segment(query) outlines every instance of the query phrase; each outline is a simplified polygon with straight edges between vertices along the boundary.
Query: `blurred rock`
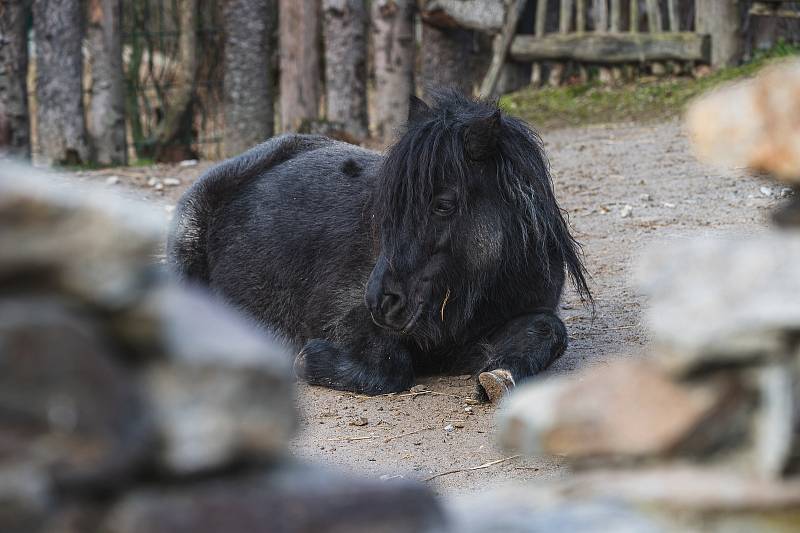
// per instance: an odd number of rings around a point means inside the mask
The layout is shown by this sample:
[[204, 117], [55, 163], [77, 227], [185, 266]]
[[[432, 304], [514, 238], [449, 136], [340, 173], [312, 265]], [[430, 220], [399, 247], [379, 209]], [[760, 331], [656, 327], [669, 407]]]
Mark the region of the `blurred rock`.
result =
[[800, 185], [800, 61], [792, 60], [762, 70], [755, 79], [738, 82], [699, 98], [690, 107], [687, 114], [687, 125], [698, 154], [703, 160], [727, 166], [746, 166], [756, 171], [769, 172], [789, 184]]
[[649, 297], [650, 304], [645, 318], [659, 352], [658, 362], [678, 374], [685, 374], [723, 365], [785, 360], [792, 357], [795, 336], [800, 332], [800, 237], [789, 233], [774, 232], [755, 236], [740, 236], [714, 239], [706, 238], [677, 242], [654, 248], [646, 254], [637, 273], [639, 284]]
[[[4, 452], [0, 457], [0, 531], [7, 533], [27, 533], [38, 530], [44, 523], [52, 505], [51, 483], [49, 478], [38, 465], [14, 461], [7, 461]], [[5, 439], [3, 435], [6, 431], [3, 428], [0, 438]]]
[[453, 521], [451, 530], [461, 533], [549, 533], [562, 531], [573, 533], [658, 533], [668, 531], [668, 529], [632, 506], [618, 501], [605, 501], [586, 499], [578, 500], [565, 498], [551, 487], [541, 485], [537, 487], [528, 486], [497, 490], [479, 496], [461, 497], [449, 505]]
[[761, 512], [779, 512], [785, 510], [794, 510], [795, 527], [800, 523], [800, 480], [777, 480], [763, 479], [715, 468], [701, 468], [685, 465], [669, 465], [633, 470], [598, 470], [580, 473], [558, 484], [557, 492], [577, 498], [591, 497], [609, 499], [660, 508], [667, 511], [671, 509], [704, 513]]
[[421, 486], [400, 480], [390, 484], [343, 477], [308, 467], [284, 466], [262, 474], [216, 481], [201, 481], [183, 489], [143, 491], [126, 497], [112, 509], [103, 531], [110, 533], [257, 533], [261, 532], [280, 533], [404, 533], [444, 531], [444, 518], [441, 508], [429, 490]]
[[240, 459], [270, 457], [283, 452], [295, 426], [294, 397], [287, 351], [241, 316], [198, 289], [166, 286], [152, 290], [131, 308], [113, 319], [119, 337], [140, 359], [158, 359], [144, 370], [144, 379], [163, 442], [161, 464], [174, 472], [184, 474], [217, 469]]
[[60, 185], [27, 167], [4, 162], [0, 166], [0, 285], [22, 290], [26, 287], [62, 291], [78, 298], [111, 307], [120, 306], [137, 295], [153, 264], [152, 258], [160, 246], [163, 229], [162, 217], [151, 209], [137, 206], [114, 195], [96, 188], [82, 187], [76, 184]]
[[745, 434], [744, 428], [736, 427], [737, 422], [746, 423], [747, 419], [736, 415], [749, 409], [744, 396], [737, 395], [741, 387], [731, 377], [723, 376], [701, 383], [677, 383], [655, 365], [649, 362], [619, 360], [607, 366], [588, 369], [576, 377], [558, 377], [522, 386], [510, 398], [505, 408], [498, 413], [499, 440], [505, 447], [530, 454], [560, 455], [575, 459], [603, 458], [616, 461], [707, 454], [735, 444], [732, 436]]
[[715, 533], [794, 533], [800, 524], [800, 485], [795, 481], [763, 481], [715, 470], [693, 467], [671, 466], [631, 470], [604, 470], [576, 473], [568, 477], [495, 491], [478, 496], [460, 498], [450, 505], [450, 514], [453, 518], [453, 530], [462, 533], [482, 532], [547, 533], [557, 531], [588, 533], [614, 532]]
[[147, 458], [154, 448], [155, 435], [136, 382], [127, 375], [127, 370], [114, 359], [109, 343], [87, 317], [74, 307], [59, 299], [42, 297], [14, 298], [0, 298], [0, 468], [7, 463], [28, 467], [40, 478], [36, 483], [47, 489], [82, 491], [119, 486]]

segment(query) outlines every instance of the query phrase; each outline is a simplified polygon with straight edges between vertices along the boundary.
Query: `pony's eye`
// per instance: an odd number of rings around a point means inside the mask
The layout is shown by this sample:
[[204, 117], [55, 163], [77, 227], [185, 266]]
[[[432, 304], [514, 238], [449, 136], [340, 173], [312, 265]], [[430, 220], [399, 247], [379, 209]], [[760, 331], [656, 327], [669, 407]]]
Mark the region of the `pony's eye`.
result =
[[455, 202], [449, 199], [444, 198], [440, 198], [435, 201], [433, 212], [439, 216], [448, 216], [452, 214], [455, 210], [456, 206]]

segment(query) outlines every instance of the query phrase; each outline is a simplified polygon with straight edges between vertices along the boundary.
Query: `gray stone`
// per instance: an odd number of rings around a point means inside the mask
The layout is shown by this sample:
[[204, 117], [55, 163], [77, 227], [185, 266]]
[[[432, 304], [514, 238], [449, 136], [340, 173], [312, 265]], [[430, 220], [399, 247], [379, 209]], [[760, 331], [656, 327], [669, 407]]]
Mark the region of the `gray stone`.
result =
[[116, 361], [102, 335], [78, 309], [57, 299], [32, 298], [0, 298], [0, 465], [11, 464], [26, 468], [31, 476], [38, 472], [39, 479], [33, 485], [45, 487], [35, 493], [55, 487], [61, 490], [85, 491], [118, 486], [152, 453], [154, 441], [153, 428], [134, 378]]
[[558, 532], [583, 533], [657, 533], [669, 530], [631, 506], [617, 501], [581, 500], [568, 500], [559, 494], [549, 493], [542, 487], [523, 486], [512, 489], [501, 489], [475, 496], [459, 498], [449, 504], [451, 521], [450, 531], [462, 533], [547, 533]]
[[[4, 459], [0, 464], [0, 531], [7, 533], [26, 533], [38, 530], [44, 522], [51, 507], [52, 501], [52, 489], [49, 477], [38, 465], [27, 462], [8, 461]], [[0, 438], [8, 430], [0, 429]]]
[[759, 370], [759, 399], [757, 425], [753, 433], [755, 442], [757, 466], [761, 473], [775, 477], [782, 475], [789, 467], [794, 457], [800, 455], [800, 427], [797, 423], [800, 419], [800, 402], [798, 385], [800, 373], [795, 373], [792, 364], [773, 364]]
[[523, 385], [514, 392], [497, 416], [498, 438], [507, 449], [535, 455], [544, 454], [564, 456], [574, 460], [599, 459], [618, 461], [628, 461], [685, 456], [695, 457], [738, 444], [746, 430], [749, 418], [747, 397], [740, 393], [741, 388], [732, 376], [720, 376], [698, 383], [680, 383], [655, 365], [644, 361], [618, 360], [606, 366], [587, 369], [576, 376], [551, 378]]
[[150, 292], [135, 308], [115, 318], [119, 334], [140, 357], [154, 359], [143, 372], [143, 377], [163, 443], [160, 455], [160, 463], [173, 473], [186, 474], [218, 469], [244, 458], [272, 458], [283, 453], [295, 426], [293, 383], [290, 377], [290, 356], [287, 350], [235, 312], [198, 289], [167, 286]]
[[203, 481], [170, 490], [152, 490], [129, 495], [113, 508], [103, 529], [106, 533], [257, 533], [261, 532], [280, 533], [405, 533], [444, 531], [444, 515], [432, 493], [424, 487], [402, 480], [389, 483], [349, 478], [308, 467], [284, 466], [259, 475], [210, 481]]
[[64, 184], [28, 167], [2, 162], [0, 166], [0, 285], [16, 290], [34, 286], [39, 290], [49, 288], [65, 292], [85, 300], [111, 307], [121, 306], [137, 293], [160, 245], [163, 231], [163, 219], [154, 210], [134, 204], [100, 188], [85, 187], [74, 183]]
[[788, 533], [797, 531], [800, 524], [800, 487], [797, 482], [766, 481], [739, 476], [716, 470], [676, 467], [618, 471], [597, 471], [575, 474], [565, 478], [517, 486], [456, 500], [449, 505], [453, 532], [494, 532], [531, 533], [564, 531], [588, 533], [615, 532], [712, 533], [740, 533], [745, 532]]
[[702, 238], [684, 242], [673, 242], [650, 251], [639, 269], [638, 280], [651, 301], [645, 317], [661, 356], [659, 361], [680, 374], [725, 364], [790, 358], [792, 338], [800, 331], [800, 235], [790, 232], [773, 232], [760, 235], [722, 238]]

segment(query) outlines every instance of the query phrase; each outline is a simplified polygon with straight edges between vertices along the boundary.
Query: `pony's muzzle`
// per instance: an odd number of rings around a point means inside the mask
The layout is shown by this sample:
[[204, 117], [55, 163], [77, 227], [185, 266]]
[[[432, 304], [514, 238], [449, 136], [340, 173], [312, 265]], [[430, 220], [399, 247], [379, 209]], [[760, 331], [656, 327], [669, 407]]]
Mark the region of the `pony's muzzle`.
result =
[[408, 320], [407, 298], [403, 292], [390, 284], [376, 291], [376, 294], [367, 293], [367, 305], [372, 316], [373, 321], [378, 325], [385, 328], [398, 331], [402, 331], [407, 324]]

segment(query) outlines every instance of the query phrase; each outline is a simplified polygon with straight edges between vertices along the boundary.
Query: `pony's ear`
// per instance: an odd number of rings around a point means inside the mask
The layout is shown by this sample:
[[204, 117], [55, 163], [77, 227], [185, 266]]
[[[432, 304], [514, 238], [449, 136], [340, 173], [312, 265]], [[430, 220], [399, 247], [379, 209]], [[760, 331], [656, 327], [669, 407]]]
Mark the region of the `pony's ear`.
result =
[[408, 123], [410, 124], [418, 122], [430, 115], [431, 109], [424, 101], [412, 94], [409, 99], [409, 104]]
[[496, 153], [501, 124], [501, 110], [497, 110], [488, 117], [477, 119], [468, 125], [465, 134], [465, 139], [466, 151], [469, 158], [473, 160], [478, 161], [487, 159]]

